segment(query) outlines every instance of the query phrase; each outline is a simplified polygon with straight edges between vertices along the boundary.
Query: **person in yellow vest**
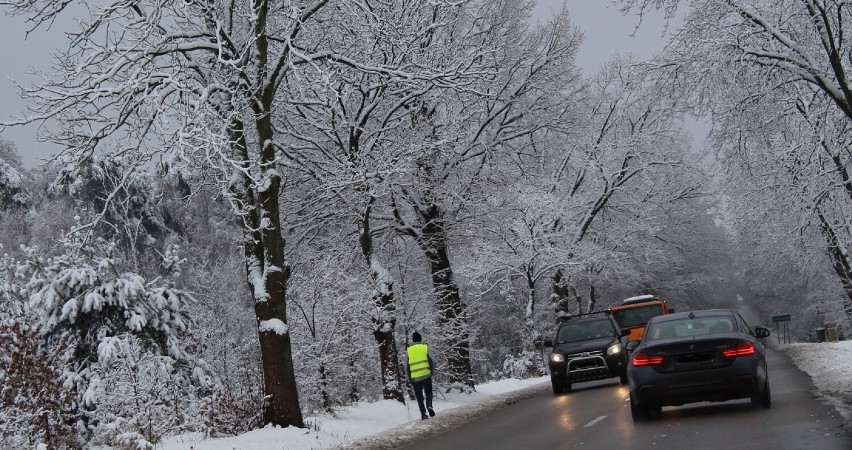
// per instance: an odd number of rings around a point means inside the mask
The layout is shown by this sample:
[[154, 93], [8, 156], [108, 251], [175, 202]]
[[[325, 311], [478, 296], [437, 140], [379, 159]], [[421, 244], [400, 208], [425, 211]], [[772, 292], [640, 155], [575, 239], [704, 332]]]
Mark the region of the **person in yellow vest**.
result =
[[[413, 344], [407, 348], [407, 356], [406, 371], [413, 388], [421, 414], [421, 419], [426, 419], [430, 416], [435, 417], [435, 412], [432, 406], [433, 391], [432, 386], [432, 375], [434, 372], [434, 360], [428, 346], [422, 342], [422, 337], [418, 332], [414, 332], [412, 336]], [[424, 403], [424, 390], [425, 392], [425, 406]]]

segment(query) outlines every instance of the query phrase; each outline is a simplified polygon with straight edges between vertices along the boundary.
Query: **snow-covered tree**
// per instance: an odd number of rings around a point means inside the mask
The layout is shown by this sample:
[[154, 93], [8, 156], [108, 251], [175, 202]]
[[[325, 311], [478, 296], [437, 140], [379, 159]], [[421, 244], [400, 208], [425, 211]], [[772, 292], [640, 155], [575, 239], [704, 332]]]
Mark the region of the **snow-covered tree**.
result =
[[17, 206], [19, 207], [27, 205], [29, 196], [26, 191], [24, 183], [24, 175], [21, 174], [22, 167], [19, 155], [16, 148], [12, 142], [0, 139], [0, 204], [5, 212], [9, 207]]
[[[73, 392], [65, 387], [63, 381], [63, 368], [67, 360], [66, 349], [62, 344], [51, 347], [44, 347], [44, 337], [32, 323], [33, 319], [21, 294], [21, 282], [16, 277], [17, 265], [7, 253], [0, 254], [0, 448], [33, 448], [43, 443], [54, 448], [69, 448], [75, 445], [75, 435], [69, 424], [74, 397]], [[0, 245], [0, 253], [5, 250]]]
[[[281, 116], [287, 123], [279, 127], [290, 135], [295, 149], [329, 155], [326, 159], [304, 158], [314, 187], [307, 202], [322, 202], [330, 207], [318, 215], [310, 211], [295, 220], [307, 222], [310, 215], [314, 214], [312, 227], [331, 221], [349, 222], [353, 242], [339, 242], [331, 245], [358, 245], [366, 272], [374, 285], [374, 291], [370, 296], [373, 332], [378, 349], [384, 397], [403, 401], [402, 379], [396, 341], [396, 312], [395, 282], [382, 249], [388, 235], [385, 224], [376, 224], [373, 211], [387, 203], [388, 186], [400, 175], [411, 170], [411, 156], [406, 155], [407, 141], [400, 141], [421, 98], [434, 90], [453, 89], [453, 83], [442, 86], [425, 79], [420, 80], [389, 78], [383, 74], [335, 65], [325, 65], [326, 78], [305, 87], [305, 78], [296, 79], [292, 89], [304, 91], [305, 95], [280, 107], [289, 111]], [[384, 32], [353, 43], [352, 53], [360, 55], [361, 62], [375, 66], [430, 65], [446, 54], [445, 66], [464, 64], [467, 54], [452, 53], [438, 43], [446, 24], [454, 22], [459, 11], [452, 9], [435, 9], [436, 14], [423, 14], [432, 7], [427, 4], [386, 2], [372, 6], [378, 15], [398, 15], [400, 24], [393, 28], [383, 24]], [[408, 35], [412, 30], [429, 30], [423, 33]], [[463, 79], [451, 81], [459, 84]]]
[[139, 270], [138, 258], [146, 250], [160, 250], [166, 236], [170, 231], [161, 216], [154, 186], [153, 178], [133, 171], [121, 156], [107, 158], [94, 154], [90, 159], [60, 168], [49, 190], [55, 195], [61, 194], [67, 196], [79, 211], [84, 211], [95, 218], [91, 225], [92, 233], [106, 239], [114, 239], [129, 249], [128, 254], [134, 260], [135, 270]]
[[[848, 28], [852, 15], [847, 3], [840, 0], [701, 0], [690, 2], [682, 25], [659, 60], [668, 73], [667, 82], [692, 103], [712, 115], [714, 122], [714, 145], [723, 150], [723, 162], [736, 165], [749, 160], [737, 176], [753, 176], [758, 180], [772, 180], [760, 188], [767, 194], [771, 191], [786, 192], [782, 199], [791, 206], [802, 201], [791, 231], [802, 222], [812, 222], [821, 232], [830, 263], [846, 296], [843, 308], [848, 321], [852, 316], [852, 263], [849, 257], [852, 239], [848, 232], [852, 186], [848, 145], [848, 132], [852, 118], [852, 85], [849, 78], [851, 67]], [[664, 8], [670, 17], [686, 3], [675, 0], [621, 0], [624, 11], [647, 11], [653, 8]], [[759, 160], [773, 162], [752, 172], [750, 164]], [[754, 204], [769, 207], [769, 195]]]
[[21, 157], [14, 143], [8, 140], [0, 139], [0, 160], [2, 160], [14, 168], [19, 170], [23, 168]]
[[[577, 305], [576, 310], [571, 304], [576, 298], [570, 277], [585, 278], [584, 271], [593, 274], [605, 269], [618, 270], [629, 259], [636, 261], [646, 260], [659, 246], [653, 245], [653, 238], [664, 223], [658, 216], [680, 203], [701, 195], [704, 181], [695, 157], [690, 152], [674, 100], [655, 88], [651, 74], [647, 73], [647, 67], [630, 58], [615, 57], [591, 81], [586, 104], [589, 118], [579, 130], [576, 136], [550, 152], [560, 161], [551, 167], [545, 178], [554, 195], [564, 200], [553, 219], [554, 227], [565, 237], [554, 244], [561, 250], [565, 264], [573, 261], [580, 270], [569, 272], [561, 269], [554, 275], [553, 298], [555, 311], [583, 313], [595, 308], [594, 299], [590, 296], [588, 305]], [[645, 245], [630, 245], [638, 241]]]
[[[139, 352], [154, 355], [157, 369], [175, 381], [174, 391], [169, 394], [177, 398], [191, 395], [192, 386], [207, 386], [209, 374], [205, 364], [186, 352], [178, 337], [186, 330], [185, 304], [192, 299], [188, 293], [176, 288], [168, 276], [148, 281], [134, 273], [125, 271], [112, 243], [101, 240], [87, 241], [84, 232], [79, 230], [71, 233], [60, 242], [64, 250], [52, 257], [46, 257], [36, 248], [26, 248], [26, 259], [18, 271], [27, 278], [23, 289], [29, 299], [28, 307], [36, 321], [36, 331], [46, 338], [48, 347], [61, 343], [68, 346], [69, 362], [64, 376], [66, 385], [72, 387], [77, 396], [75, 411], [87, 426], [94, 430], [110, 425], [102, 422], [107, 418], [99, 415], [107, 409], [99, 406], [114, 403], [117, 392], [104, 389], [103, 381], [110, 376], [112, 366], [121, 355], [130, 356], [127, 345], [136, 345]], [[175, 252], [168, 252], [163, 262], [166, 274], [179, 272], [180, 259]], [[149, 383], [162, 382], [159, 376], [149, 374]], [[121, 414], [135, 414], [132, 410], [122, 409]]]
[[[397, 14], [398, 8], [376, 9], [369, 2], [303, 1], [143, 1], [130, 3], [120, 0], [101, 2], [83, 0], [60, 3], [41, 0], [9, 0], [0, 2], [10, 12], [29, 18], [35, 28], [51, 23], [57, 15], [81, 13], [78, 31], [70, 33], [67, 48], [59, 54], [58, 68], [62, 72], [42, 85], [24, 90], [34, 113], [16, 123], [56, 120], [47, 137], [65, 146], [57, 160], [74, 166], [88, 160], [95, 151], [125, 155], [125, 166], [139, 171], [164, 154], [174, 167], [197, 169], [216, 181], [233, 205], [234, 215], [242, 222], [246, 278], [253, 296], [264, 372], [265, 409], [264, 422], [284, 426], [304, 426], [293, 369], [291, 341], [287, 319], [287, 286], [291, 273], [285, 255], [280, 209], [282, 175], [286, 168], [307, 167], [310, 160], [324, 157], [313, 150], [291, 145], [283, 131], [278, 104], [299, 96], [299, 80], [325, 80], [324, 63], [333, 63], [384, 76], [440, 84], [468, 74], [472, 69], [464, 61], [435, 71], [432, 64], [389, 63], [378, 65], [360, 62], [358, 42], [364, 37], [397, 28], [405, 39], [431, 32], [430, 20], [423, 20], [418, 27], [398, 26], [405, 15]], [[438, 1], [425, 6], [403, 1], [421, 15], [444, 17], [459, 7], [459, 3]]]
[[477, 81], [464, 89], [432, 93], [419, 101], [407, 136], [411, 153], [417, 155], [410, 177], [394, 186], [392, 204], [396, 230], [419, 245], [428, 263], [445, 346], [448, 350], [449, 380], [463, 390], [473, 386], [470, 352], [470, 315], [459, 286], [451, 257], [454, 250], [452, 237], [463, 232], [464, 219], [477, 203], [487, 201], [491, 189], [508, 181], [494, 176], [502, 164], [515, 164], [518, 155], [528, 150], [530, 136], [545, 129], [563, 127], [565, 118], [570, 110], [571, 96], [563, 93], [575, 91], [579, 76], [573, 62], [580, 42], [580, 35], [565, 10], [547, 24], [534, 28], [528, 26], [529, 2], [486, 2], [482, 10], [486, 19], [461, 22], [441, 39], [447, 40], [445, 47], [451, 49], [461, 41], [484, 59], [482, 70], [494, 71], [492, 76]]

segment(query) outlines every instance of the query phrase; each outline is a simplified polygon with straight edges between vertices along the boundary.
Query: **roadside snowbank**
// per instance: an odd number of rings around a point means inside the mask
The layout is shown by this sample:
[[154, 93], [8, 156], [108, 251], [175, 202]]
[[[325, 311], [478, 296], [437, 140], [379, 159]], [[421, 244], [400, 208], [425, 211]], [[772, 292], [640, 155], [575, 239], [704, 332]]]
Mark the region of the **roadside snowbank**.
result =
[[800, 343], [781, 345], [780, 349], [790, 356], [793, 362], [811, 377], [816, 388], [818, 396], [838, 410], [845, 422], [852, 423], [852, 341], [844, 341], [840, 342], [820, 343]]

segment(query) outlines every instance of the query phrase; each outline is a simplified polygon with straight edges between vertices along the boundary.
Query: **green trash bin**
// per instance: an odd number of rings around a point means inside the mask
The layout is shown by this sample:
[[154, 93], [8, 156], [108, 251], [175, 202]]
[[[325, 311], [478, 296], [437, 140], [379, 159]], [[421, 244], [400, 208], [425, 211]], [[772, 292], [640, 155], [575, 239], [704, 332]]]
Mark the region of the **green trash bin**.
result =
[[826, 340], [826, 329], [824, 328], [819, 328], [815, 329], [816, 334], [817, 342], [825, 342]]
[[826, 340], [829, 342], [837, 342], [837, 333], [836, 328], [830, 327], [831, 328], [826, 328]]

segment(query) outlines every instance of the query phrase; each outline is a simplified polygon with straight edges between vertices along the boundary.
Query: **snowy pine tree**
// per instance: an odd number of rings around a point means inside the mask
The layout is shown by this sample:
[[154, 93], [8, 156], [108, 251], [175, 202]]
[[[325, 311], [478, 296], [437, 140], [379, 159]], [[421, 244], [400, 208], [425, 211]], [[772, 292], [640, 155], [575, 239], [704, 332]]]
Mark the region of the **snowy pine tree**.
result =
[[[29, 278], [23, 290], [29, 297], [28, 307], [36, 318], [36, 330], [47, 338], [47, 347], [62, 343], [69, 346], [69, 362], [63, 375], [66, 385], [76, 392], [75, 413], [89, 438], [112, 440], [129, 439], [137, 444], [154, 441], [161, 432], [172, 427], [152, 421], [175, 421], [173, 411], [152, 412], [151, 409], [177, 408], [176, 400], [189, 405], [197, 388], [209, 385], [208, 371], [204, 363], [195, 359], [182, 346], [180, 335], [187, 330], [186, 303], [192, 299], [189, 293], [176, 288], [169, 277], [147, 280], [135, 273], [125, 271], [114, 242], [99, 239], [89, 242], [83, 228], [72, 231], [60, 241], [64, 251], [53, 257], [44, 257], [37, 248], [25, 248], [27, 258], [21, 269]], [[165, 257], [164, 268], [171, 274], [179, 272], [179, 257], [170, 251]]]

